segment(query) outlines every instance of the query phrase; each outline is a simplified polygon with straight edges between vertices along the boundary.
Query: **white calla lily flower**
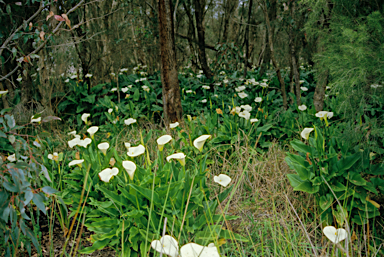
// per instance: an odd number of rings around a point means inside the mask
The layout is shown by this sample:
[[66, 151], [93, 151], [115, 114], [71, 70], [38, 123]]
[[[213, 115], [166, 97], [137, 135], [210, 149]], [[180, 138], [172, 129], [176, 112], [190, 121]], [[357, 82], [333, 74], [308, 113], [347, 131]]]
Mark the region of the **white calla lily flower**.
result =
[[252, 118], [254, 119], [250, 119], [251, 124], [252, 124], [259, 121], [257, 118]]
[[98, 147], [97, 145], [98, 149], [100, 149], [102, 151], [105, 156], [107, 151], [108, 147], [109, 149], [109, 144], [108, 142], [104, 142], [99, 144], [98, 143]]
[[87, 148], [87, 146], [93, 141], [89, 138], [85, 138], [84, 140], [80, 140], [80, 143], [79, 141], [78, 145], [83, 147], [86, 148]]
[[136, 157], [144, 153], [145, 152], [145, 148], [144, 146], [140, 144], [141, 145], [135, 146], [137, 147], [132, 147], [128, 148], [127, 156], [128, 155], [130, 157]]
[[181, 247], [180, 252], [180, 256], [183, 257], [220, 257], [220, 256], [216, 247], [214, 246], [207, 246], [207, 247], [194, 243], [188, 243]]
[[298, 109], [302, 111], [304, 111], [308, 108], [307, 107], [306, 105], [302, 105], [298, 106]]
[[252, 107], [251, 106], [247, 104], [248, 105], [241, 105], [240, 108], [244, 109], [246, 111], [251, 112], [252, 111]]
[[133, 118], [129, 118], [124, 121], [125, 125], [128, 125], [133, 124], [137, 122], [137, 120]]
[[134, 162], [130, 161], [123, 161], [122, 164], [123, 167], [127, 172], [131, 180], [133, 180], [134, 175], [136, 168], [136, 164]]
[[35, 116], [32, 116], [31, 119], [31, 123], [40, 123], [41, 121], [41, 117], [36, 118], [32, 118]]
[[178, 125], [179, 127], [179, 123], [177, 122], [173, 123], [170, 123], [169, 125], [171, 129], [173, 129], [177, 127]]
[[262, 102], [262, 98], [260, 97], [256, 97], [254, 101], [258, 103], [261, 102]]
[[0, 91], [0, 96], [5, 95], [8, 93], [8, 90], [4, 90], [6, 91]]
[[201, 152], [205, 143], [207, 139], [211, 138], [211, 135], [201, 135], [201, 136], [197, 138], [193, 141], [193, 145]]
[[185, 166], [185, 159], [186, 155], [183, 153], [175, 153], [167, 157], [166, 158], [167, 162], [169, 162], [172, 160], [170, 159], [175, 159], [179, 161], [182, 166]]
[[151, 247], [158, 252], [161, 253], [165, 254], [171, 257], [178, 257], [179, 255], [179, 248], [177, 240], [173, 238], [174, 237], [168, 235], [164, 235], [160, 240], [155, 240], [151, 242]]
[[77, 145], [79, 145], [80, 141], [81, 141], [80, 137], [75, 137], [75, 138], [69, 141], [68, 142], [69, 147], [72, 148]]
[[84, 159], [79, 159], [81, 160], [73, 160], [70, 162], [69, 162], [68, 166], [70, 167], [76, 165], [80, 166], [80, 168], [82, 164], [84, 161]]
[[173, 138], [169, 135], [164, 135], [160, 137], [157, 140], [158, 147], [159, 151], [162, 151], [164, 147], [165, 144], [169, 143], [172, 139]]
[[88, 113], [83, 113], [81, 117], [81, 119], [86, 125], [87, 123], [87, 118], [91, 115]]
[[333, 112], [324, 111], [320, 111], [316, 113], [315, 116], [321, 119], [321, 120], [325, 118], [329, 119], [333, 117]]
[[11, 162], [15, 162], [16, 160], [16, 155], [14, 154], [10, 155], [7, 157], [7, 160]]
[[242, 99], [248, 96], [249, 95], [243, 92], [239, 92], [241, 93], [238, 93], [238, 96]]
[[315, 129], [313, 128], [304, 128], [304, 129], [301, 133], [301, 137], [307, 140], [309, 139], [309, 134]]
[[303, 91], [308, 91], [308, 88], [306, 87], [301, 87], [299, 88]]
[[98, 131], [99, 127], [97, 126], [94, 126], [90, 127], [87, 131], [90, 135], [92, 139], [94, 136], [94, 134]]
[[325, 226], [323, 230], [324, 235], [332, 242], [335, 244], [336, 244], [344, 240], [348, 237], [348, 235], [345, 229], [341, 228], [337, 229], [335, 227], [331, 226]]
[[48, 154], [48, 159], [52, 160], [57, 162], [59, 160], [59, 156], [57, 152], [52, 153], [54, 154]]
[[112, 177], [118, 174], [119, 172], [118, 168], [114, 167], [115, 168], [107, 168], [103, 170], [98, 174], [101, 181], [108, 183]]
[[245, 110], [243, 111], [238, 114], [240, 116], [238, 117], [246, 118], [244, 119], [249, 120], [250, 116], [250, 113], [247, 111]]
[[72, 131], [68, 133], [67, 134], [67, 135], [71, 135], [75, 136], [76, 134], [76, 130], [75, 130], [73, 131]]
[[214, 176], [214, 182], [218, 183], [219, 184], [224, 187], [225, 187], [231, 182], [231, 178], [228, 176], [224, 174], [220, 174], [219, 176]]
[[131, 146], [131, 144], [129, 142], [125, 142], [124, 145], [127, 149], [127, 152], [128, 150]]

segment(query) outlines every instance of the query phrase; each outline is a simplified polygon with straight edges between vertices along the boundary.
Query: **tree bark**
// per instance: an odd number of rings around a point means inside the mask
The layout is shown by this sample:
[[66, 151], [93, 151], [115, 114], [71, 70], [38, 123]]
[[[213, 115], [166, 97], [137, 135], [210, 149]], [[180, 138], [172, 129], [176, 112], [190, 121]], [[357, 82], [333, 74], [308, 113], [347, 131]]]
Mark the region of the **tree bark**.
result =
[[287, 108], [287, 97], [285, 87], [285, 83], [283, 78], [282, 77], [280, 69], [275, 57], [274, 52], [272, 36], [272, 31], [268, 14], [267, 7], [267, 6], [264, 0], [264, 4], [263, 9], [265, 15], [268, 32], [268, 38], [270, 49], [271, 56], [273, 64], [279, 80], [281, 88], [281, 92], [283, 97], [283, 106], [286, 111]]
[[203, 23], [203, 18], [204, 6], [202, 6], [200, 0], [194, 0], [195, 11], [196, 25], [198, 37], [199, 46], [198, 50], [200, 63], [203, 71], [206, 77], [209, 79], [213, 76], [213, 74], [209, 67], [207, 63], [205, 48], [205, 29]]
[[[292, 70], [294, 76], [295, 84], [295, 88], [296, 102], [299, 107], [301, 104], [301, 96], [300, 81], [300, 77], [298, 69], [297, 61], [296, 60], [295, 41], [295, 37], [293, 32], [293, 28], [292, 24], [290, 24], [289, 29], [289, 34], [290, 42], [289, 40], [291, 50], [291, 54]], [[294, 19], [294, 1], [290, 6], [290, 10], [292, 19]]]
[[328, 80], [329, 72], [327, 69], [324, 73], [319, 76], [318, 77], [318, 82], [316, 85], [315, 91], [314, 94], [314, 105], [317, 112], [322, 111], [324, 106], [324, 101], [326, 85]]
[[249, 26], [251, 18], [251, 12], [252, 8], [253, 0], [249, 0], [248, 18], [247, 24], [246, 26], [244, 39], [245, 43], [245, 53], [244, 70], [244, 78], [246, 78], [247, 72], [248, 60], [250, 56], [249, 55]]
[[166, 127], [169, 123], [183, 120], [182, 119], [182, 110], [180, 92], [178, 77], [174, 36], [172, 11], [171, 0], [158, 0], [158, 11], [159, 25], [160, 41], [161, 63], [161, 76], [162, 86], [163, 106]]

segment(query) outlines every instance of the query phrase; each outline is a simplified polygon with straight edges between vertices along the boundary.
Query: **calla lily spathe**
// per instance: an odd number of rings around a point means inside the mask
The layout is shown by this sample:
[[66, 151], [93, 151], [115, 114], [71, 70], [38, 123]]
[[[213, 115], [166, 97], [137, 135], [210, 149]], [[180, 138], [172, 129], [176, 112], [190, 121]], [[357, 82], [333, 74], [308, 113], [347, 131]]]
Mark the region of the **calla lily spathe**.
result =
[[325, 228], [324, 226], [323, 232], [326, 237], [335, 244], [336, 244], [344, 240], [348, 237], [348, 235], [345, 229], [341, 228], [337, 229], [335, 227], [331, 226], [326, 226]]
[[91, 115], [88, 113], [83, 113], [81, 117], [82, 121], [86, 124], [87, 124], [87, 118]]
[[101, 181], [108, 183], [112, 177], [118, 174], [119, 172], [118, 168], [114, 167], [115, 168], [107, 168], [102, 171], [98, 174]]
[[129, 118], [124, 121], [125, 125], [128, 125], [133, 124], [137, 122], [137, 120], [132, 118]]
[[169, 135], [164, 135], [160, 137], [157, 140], [158, 147], [159, 151], [162, 151], [164, 147], [165, 144], [169, 143], [172, 139], [173, 138]]
[[179, 161], [182, 166], [185, 166], [185, 159], [186, 155], [183, 153], [176, 153], [171, 155], [167, 157], [166, 158], [167, 162], [170, 162], [171, 159], [175, 159]]
[[205, 143], [207, 139], [211, 138], [211, 135], [201, 135], [201, 136], [197, 138], [193, 141], [193, 145], [201, 152]]
[[122, 165], [127, 172], [131, 180], [133, 180], [134, 175], [136, 168], [136, 164], [134, 162], [130, 161], [124, 161], [123, 160]]
[[307, 140], [309, 139], [309, 134], [315, 129], [313, 128], [304, 128], [304, 129], [301, 133], [301, 137]]
[[246, 118], [244, 119], [249, 120], [250, 116], [250, 113], [247, 111], [245, 110], [243, 111], [238, 114], [240, 116], [238, 117]]
[[219, 176], [214, 176], [214, 182], [218, 183], [219, 184], [224, 187], [225, 187], [231, 182], [231, 178], [228, 176], [224, 174], [220, 174]]
[[81, 168], [81, 166], [84, 161], [84, 159], [79, 159], [81, 160], [75, 160], [71, 161], [68, 165], [70, 167], [76, 165], [80, 166]]
[[314, 115], [322, 120], [324, 118], [325, 118], [329, 119], [333, 117], [333, 112], [324, 111], [320, 111], [318, 112]]
[[298, 109], [302, 111], [304, 111], [308, 108], [307, 107], [306, 105], [302, 105], [298, 106]]
[[90, 135], [92, 139], [94, 136], [94, 134], [98, 131], [99, 127], [95, 126], [90, 127], [87, 131]]
[[155, 240], [151, 242], [151, 247], [158, 252], [161, 253], [165, 254], [171, 257], [178, 257], [179, 255], [179, 248], [177, 240], [172, 237], [173, 236], [165, 235], [159, 240]]
[[108, 148], [109, 148], [109, 144], [108, 142], [104, 142], [99, 144], [98, 145], [98, 149], [100, 149], [102, 151], [105, 156]]
[[204, 246], [194, 243], [188, 243], [181, 247], [180, 252], [180, 256], [183, 257], [220, 257], [220, 256], [216, 247], [214, 246]]
[[145, 148], [144, 146], [140, 144], [141, 145], [135, 146], [137, 147], [132, 147], [128, 148], [127, 156], [128, 155], [130, 157], [136, 157], [144, 153], [145, 152]]
[[14, 154], [10, 155], [7, 157], [7, 160], [11, 162], [15, 162], [16, 160], [16, 155]]
[[48, 159], [52, 160], [57, 162], [59, 160], [59, 156], [57, 152], [52, 153], [54, 154], [48, 154]]
[[79, 145], [79, 144], [81, 140], [79, 137], [75, 137], [75, 138], [69, 141], [68, 142], [69, 147], [72, 148], [77, 145]]
[[178, 125], [179, 127], [179, 123], [177, 122], [173, 123], [170, 123], [169, 125], [171, 129], [173, 129], [177, 127]]

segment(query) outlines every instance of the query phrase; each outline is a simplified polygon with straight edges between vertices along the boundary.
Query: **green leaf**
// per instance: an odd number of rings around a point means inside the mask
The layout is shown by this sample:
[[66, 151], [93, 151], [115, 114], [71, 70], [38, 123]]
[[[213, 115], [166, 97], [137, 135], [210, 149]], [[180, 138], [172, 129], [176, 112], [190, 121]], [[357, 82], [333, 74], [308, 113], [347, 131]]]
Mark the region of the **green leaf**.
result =
[[337, 181], [331, 184], [330, 185], [331, 189], [335, 192], [341, 192], [346, 190], [346, 187], [342, 184], [339, 182]]
[[57, 193], [58, 191], [49, 186], [46, 186], [40, 189], [45, 193], [48, 194], [48, 195]]
[[107, 238], [101, 241], [97, 241], [90, 247], [85, 248], [79, 251], [79, 253], [84, 254], [90, 254], [97, 250], [100, 250], [107, 246], [108, 244], [108, 243], [112, 240]]
[[2, 131], [0, 131], [0, 137], [7, 138], [7, 135]]
[[348, 180], [352, 183], [359, 186], [366, 185], [367, 182], [362, 178], [360, 174], [356, 172], [349, 172], [348, 176], [347, 177]]
[[324, 197], [324, 195], [320, 197], [320, 199], [319, 204], [322, 210], [326, 210], [330, 207], [333, 202], [333, 196], [330, 194], [326, 194]]
[[145, 188], [142, 187], [137, 185], [129, 184], [129, 186], [135, 190], [140, 194], [142, 195], [150, 201], [152, 201], [152, 199], [156, 205], [162, 205], [164, 202], [164, 200], [160, 200], [159, 195], [158, 196], [157, 192], [153, 192], [153, 200], [152, 198], [152, 190]]
[[306, 192], [312, 194], [313, 194], [319, 191], [319, 186], [312, 186], [312, 183], [308, 181], [307, 181], [300, 183], [298, 186], [294, 187], [294, 191], [301, 191]]
[[122, 196], [117, 194], [117, 193], [110, 191], [102, 186], [101, 187], [98, 183], [95, 187], [96, 190], [99, 190], [103, 192], [107, 198], [108, 198], [113, 202], [119, 204], [121, 206], [127, 206], [128, 204], [128, 203]]
[[294, 150], [298, 151], [299, 152], [306, 154], [307, 152], [311, 154], [312, 156], [312, 147], [309, 146], [298, 140], [294, 140], [290, 142], [290, 143]]
[[290, 182], [291, 186], [295, 188], [296, 187], [300, 185], [300, 184], [304, 182], [304, 181], [300, 179], [299, 175], [295, 174], [287, 174], [287, 176]]
[[35, 194], [34, 193], [33, 200], [33, 201], [38, 208], [39, 209], [45, 214], [46, 214], [46, 208], [45, 210], [44, 200], [42, 196], [41, 197], [39, 193]]
[[91, 104], [94, 104], [95, 103], [95, 99], [96, 95], [94, 94], [90, 95], [89, 95], [83, 99], [82, 100], [82, 101], [87, 102]]

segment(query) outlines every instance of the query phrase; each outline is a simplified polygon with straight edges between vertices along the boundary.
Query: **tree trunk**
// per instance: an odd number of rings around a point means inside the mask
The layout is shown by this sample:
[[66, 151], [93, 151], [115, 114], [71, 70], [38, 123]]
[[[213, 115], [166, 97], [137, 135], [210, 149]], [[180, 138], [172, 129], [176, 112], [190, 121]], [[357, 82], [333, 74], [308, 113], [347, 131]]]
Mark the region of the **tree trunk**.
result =
[[194, 0], [195, 11], [196, 25], [198, 37], [199, 46], [198, 50], [200, 63], [203, 71], [206, 77], [209, 79], [213, 76], [213, 74], [209, 67], [207, 63], [205, 48], [205, 29], [203, 23], [203, 18], [204, 6], [202, 6], [200, 2], [202, 0]]
[[314, 94], [314, 103], [316, 111], [318, 112], [323, 110], [324, 104], [325, 90], [328, 79], [329, 72], [328, 70], [319, 76], [318, 77], [318, 82], [316, 85], [315, 91]]
[[274, 52], [272, 36], [272, 31], [268, 14], [267, 7], [267, 6], [264, 0], [264, 4], [263, 9], [265, 15], [268, 32], [268, 38], [270, 49], [271, 56], [273, 64], [279, 80], [281, 87], [281, 91], [283, 98], [283, 106], [286, 111], [287, 108], [287, 99], [285, 87], [285, 83], [283, 78], [282, 77], [280, 69], [275, 57]]
[[251, 12], [252, 8], [253, 0], [249, 0], [248, 18], [247, 24], [246, 26], [244, 39], [245, 43], [245, 53], [244, 70], [244, 78], [246, 78], [247, 72], [248, 60], [250, 56], [249, 55], [249, 26], [251, 18]]
[[[296, 102], [299, 107], [301, 104], [301, 98], [300, 100], [301, 95], [300, 82], [300, 77], [297, 65], [296, 57], [295, 44], [295, 37], [293, 31], [293, 26], [294, 25], [290, 24], [289, 29], [289, 40], [291, 52], [292, 71], [294, 75], [295, 83]], [[290, 11], [292, 19], [294, 19], [294, 1], [290, 6]]]
[[180, 92], [178, 77], [174, 36], [171, 0], [158, 0], [158, 11], [159, 25], [160, 41], [161, 63], [161, 76], [162, 86], [163, 106], [166, 126], [173, 122], [182, 120], [182, 110]]

